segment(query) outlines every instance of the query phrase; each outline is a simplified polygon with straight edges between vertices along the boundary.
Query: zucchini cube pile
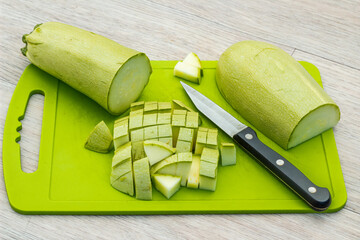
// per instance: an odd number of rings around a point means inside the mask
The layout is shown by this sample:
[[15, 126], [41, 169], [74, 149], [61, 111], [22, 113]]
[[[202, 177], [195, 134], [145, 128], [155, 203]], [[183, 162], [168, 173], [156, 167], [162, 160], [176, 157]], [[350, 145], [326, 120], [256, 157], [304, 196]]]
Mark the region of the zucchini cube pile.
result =
[[[199, 127], [201, 120], [199, 114], [183, 104], [180, 100], [173, 100], [173, 102], [159, 102], [153, 101], [132, 103], [129, 115], [115, 120], [114, 125], [113, 138], [114, 152], [110, 182], [113, 187], [119, 191], [142, 200], [152, 200], [152, 185], [168, 199], [182, 187], [215, 191], [216, 187], [218, 165], [220, 157], [218, 143], [218, 129]], [[224, 144], [221, 149], [226, 153], [226, 159], [222, 160], [224, 165], [233, 165], [233, 152], [229, 144]]]

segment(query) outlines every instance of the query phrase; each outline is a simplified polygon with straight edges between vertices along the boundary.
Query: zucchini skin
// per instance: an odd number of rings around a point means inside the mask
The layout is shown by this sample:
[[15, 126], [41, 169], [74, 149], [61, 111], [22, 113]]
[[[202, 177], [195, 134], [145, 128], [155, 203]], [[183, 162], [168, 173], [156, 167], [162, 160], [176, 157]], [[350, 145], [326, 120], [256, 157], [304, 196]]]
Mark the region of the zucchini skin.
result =
[[92, 99], [112, 114], [118, 115], [123, 112], [111, 112], [108, 101], [109, 93], [113, 80], [118, 72], [125, 63], [130, 59], [143, 54], [147, 60], [150, 67], [149, 77], [152, 72], [150, 62], [145, 54], [121, 45], [116, 42], [97, 34], [66, 24], [55, 22], [46, 22], [35, 26], [34, 30], [29, 34], [23, 35], [23, 42], [27, 45], [20, 50], [33, 64], [64, 82]]

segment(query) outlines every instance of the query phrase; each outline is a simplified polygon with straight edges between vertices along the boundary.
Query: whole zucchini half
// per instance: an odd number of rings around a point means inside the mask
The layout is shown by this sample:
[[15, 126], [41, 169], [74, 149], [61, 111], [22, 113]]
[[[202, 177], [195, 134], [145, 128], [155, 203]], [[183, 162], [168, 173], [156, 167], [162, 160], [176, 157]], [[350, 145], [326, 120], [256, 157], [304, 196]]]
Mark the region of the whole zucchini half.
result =
[[109, 39], [94, 33], [65, 24], [56, 22], [49, 22], [37, 25], [32, 32], [23, 36], [23, 41], [27, 45], [22, 49], [22, 53], [36, 66], [54, 76], [91, 98], [113, 115], [119, 115], [125, 111], [140, 95], [144, 88], [147, 84], [152, 71], [150, 62], [146, 55], [137, 51], [123, 46]]
[[235, 44], [228, 48], [221, 56], [218, 63], [216, 75], [217, 84], [220, 91], [229, 104], [260, 131], [286, 150], [311, 138], [336, 125], [340, 118], [340, 109], [304, 68], [291, 56], [281, 49], [271, 44], [258, 41], [244, 41]]

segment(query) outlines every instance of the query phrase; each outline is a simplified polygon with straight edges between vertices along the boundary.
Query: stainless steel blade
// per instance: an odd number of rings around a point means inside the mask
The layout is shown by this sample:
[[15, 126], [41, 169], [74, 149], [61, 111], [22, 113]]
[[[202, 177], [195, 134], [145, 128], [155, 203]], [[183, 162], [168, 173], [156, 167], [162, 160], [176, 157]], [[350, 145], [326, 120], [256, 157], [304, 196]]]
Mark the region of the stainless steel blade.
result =
[[180, 82], [190, 98], [199, 111], [201, 112], [213, 122], [226, 133], [231, 137], [232, 137], [236, 134], [242, 130], [247, 127], [247, 126], [239, 121], [226, 111], [220, 107], [215, 103], [199, 92], [188, 85], [181, 81]]

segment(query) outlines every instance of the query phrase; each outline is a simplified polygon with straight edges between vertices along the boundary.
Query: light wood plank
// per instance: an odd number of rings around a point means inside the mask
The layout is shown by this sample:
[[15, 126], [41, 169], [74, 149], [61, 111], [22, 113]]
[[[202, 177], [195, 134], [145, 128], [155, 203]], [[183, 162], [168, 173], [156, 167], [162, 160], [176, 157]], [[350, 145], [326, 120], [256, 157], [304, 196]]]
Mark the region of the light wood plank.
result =
[[[35, 24], [46, 21], [59, 21], [78, 26], [106, 36], [125, 45], [145, 52], [153, 60], [181, 59], [190, 51], [194, 51], [204, 60], [216, 60], [228, 46], [238, 41], [249, 39], [265, 40], [278, 45], [297, 59], [312, 62], [320, 69], [326, 91], [340, 106], [343, 117], [334, 130], [348, 193], [348, 202], [344, 210], [334, 214], [202, 215], [158, 216], [27, 216], [16, 213], [9, 206], [3, 180], [0, 180], [0, 236], [6, 239], [120, 239], [124, 238], [155, 239], [232, 239], [236, 238], [257, 239], [261, 238], [300, 239], [360, 239], [360, 187], [358, 138], [360, 139], [359, 115], [360, 91], [359, 77], [360, 53], [359, 5], [358, 1], [277, 1], [275, 5], [270, 1], [220, 1], [216, 2], [202, 1], [105, 1], [96, 0], [90, 1], [55, 1], [51, 3], [37, 0], [29, 1], [10, 1], [0, 0], [0, 39], [0, 136], [2, 141], [4, 124], [8, 106], [17, 82], [29, 61], [18, 51], [23, 45], [21, 35], [30, 31]], [[29, 168], [34, 167], [37, 156], [38, 144], [30, 140], [38, 138], [40, 127], [41, 98], [35, 98], [33, 106], [28, 109], [33, 117], [25, 118], [22, 122], [24, 127], [22, 143], [24, 157], [31, 159]], [[0, 179], [3, 179], [2, 163], [0, 169]]]
[[207, 20], [212, 23], [234, 31], [240, 31], [247, 35], [260, 37], [266, 41], [270, 41], [294, 47], [302, 50], [354, 68], [360, 69], [360, 45], [359, 41], [360, 35], [360, 5], [359, 1], [330, 1], [324, 0], [316, 1], [308, 0], [298, 1], [284, 0], [275, 2], [270, 0], [262, 1], [220, 1], [210, 4], [200, 1], [176, 1], [154, 0], [159, 6], [165, 6], [169, 9], [175, 9], [178, 11], [182, 11], [187, 15], [200, 17]]

